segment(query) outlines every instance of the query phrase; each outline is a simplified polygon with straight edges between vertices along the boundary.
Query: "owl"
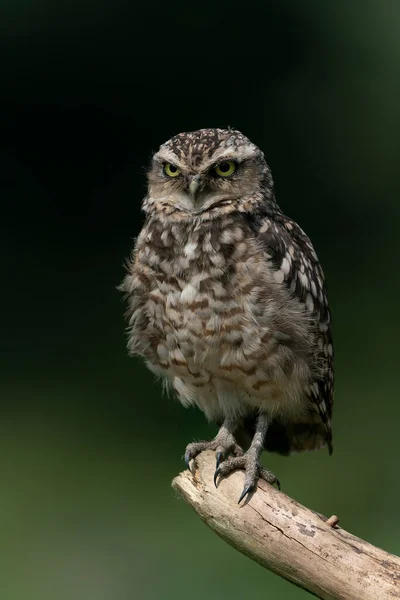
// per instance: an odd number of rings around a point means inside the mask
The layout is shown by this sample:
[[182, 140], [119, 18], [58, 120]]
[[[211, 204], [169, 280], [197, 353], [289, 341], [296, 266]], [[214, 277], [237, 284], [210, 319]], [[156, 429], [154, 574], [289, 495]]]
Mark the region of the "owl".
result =
[[178, 398], [184, 407], [195, 405], [220, 427], [214, 440], [188, 443], [184, 458], [189, 469], [200, 451], [212, 449], [216, 457], [215, 483], [236, 469], [244, 469], [244, 486], [239, 502], [256, 489], [259, 478], [281, 487], [275, 475], [260, 464], [262, 450], [287, 454], [326, 447], [332, 452], [331, 422], [334, 380], [331, 323], [323, 272], [311, 242], [298, 224], [283, 214], [276, 201], [272, 176], [262, 151], [239, 131], [230, 129], [204, 129], [175, 135], [154, 154], [148, 174], [148, 190], [143, 202], [145, 223], [136, 241], [121, 288], [127, 301], [128, 352], [143, 358], [148, 366]]

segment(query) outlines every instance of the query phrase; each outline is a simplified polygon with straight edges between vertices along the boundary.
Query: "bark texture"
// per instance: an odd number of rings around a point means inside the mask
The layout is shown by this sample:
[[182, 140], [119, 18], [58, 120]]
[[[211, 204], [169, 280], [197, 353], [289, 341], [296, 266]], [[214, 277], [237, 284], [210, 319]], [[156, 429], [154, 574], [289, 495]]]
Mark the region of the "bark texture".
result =
[[310, 510], [261, 480], [257, 490], [242, 506], [237, 504], [243, 485], [244, 473], [238, 471], [221, 481], [217, 490], [213, 482], [215, 467], [215, 454], [207, 450], [197, 457], [194, 476], [187, 470], [179, 474], [172, 482], [172, 486], [211, 528], [225, 541], [258, 563], [318, 597], [325, 600], [387, 600], [400, 599], [400, 558], [386, 552], [347, 532], [336, 525], [338, 519], [334, 515], [328, 519]]

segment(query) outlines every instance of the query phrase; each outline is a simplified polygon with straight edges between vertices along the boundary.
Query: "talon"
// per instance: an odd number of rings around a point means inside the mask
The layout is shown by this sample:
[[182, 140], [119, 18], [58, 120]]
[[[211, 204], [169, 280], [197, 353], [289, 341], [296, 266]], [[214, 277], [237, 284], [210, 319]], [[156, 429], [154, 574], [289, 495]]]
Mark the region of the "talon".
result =
[[242, 492], [238, 501], [238, 504], [240, 504], [243, 499], [253, 490], [253, 486], [251, 484], [246, 486], [245, 486]]
[[275, 482], [275, 483], [277, 487], [277, 488], [280, 492], [281, 488], [281, 485], [279, 480], [277, 478]]
[[191, 456], [189, 451], [187, 451], [186, 453], [185, 451], [184, 459], [187, 469], [192, 473], [193, 473], [191, 468], [190, 466]]
[[220, 473], [220, 469], [218, 467], [215, 471], [213, 481], [214, 479], [214, 484], [216, 488], [218, 487], [217, 484], [217, 480]]
[[224, 453], [220, 451], [216, 453], [216, 468], [217, 470], [219, 466], [224, 458]]

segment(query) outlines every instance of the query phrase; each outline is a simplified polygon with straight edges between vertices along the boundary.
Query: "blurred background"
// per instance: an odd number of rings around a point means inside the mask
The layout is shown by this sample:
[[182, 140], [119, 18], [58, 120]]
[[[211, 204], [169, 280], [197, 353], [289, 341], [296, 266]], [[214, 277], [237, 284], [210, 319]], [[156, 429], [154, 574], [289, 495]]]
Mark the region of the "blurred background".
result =
[[213, 437], [215, 430], [196, 409], [185, 410], [175, 401], [162, 396], [161, 389], [140, 362], [126, 357], [122, 299], [116, 289], [124, 274], [123, 263], [142, 224], [140, 206], [145, 187], [145, 170], [152, 152], [174, 133], [200, 128], [234, 126], [263, 148], [274, 175], [278, 200], [284, 211], [297, 220], [312, 238], [327, 275], [336, 349], [336, 392], [333, 457], [324, 451], [287, 458], [271, 455], [263, 460], [279, 476], [284, 491], [317, 512], [339, 515], [342, 527], [391, 552], [400, 554], [399, 481], [398, 301], [399, 286], [400, 4], [392, 1], [320, 0], [213, 3], [128, 2], [124, 0], [12, 1], [2, 2], [0, 24], [0, 136], [1, 246], [0, 565], [1, 597], [10, 600], [65, 600], [192, 599], [303, 599], [308, 595], [234, 551], [212, 533], [171, 490], [170, 481], [184, 467], [182, 455], [189, 440]]

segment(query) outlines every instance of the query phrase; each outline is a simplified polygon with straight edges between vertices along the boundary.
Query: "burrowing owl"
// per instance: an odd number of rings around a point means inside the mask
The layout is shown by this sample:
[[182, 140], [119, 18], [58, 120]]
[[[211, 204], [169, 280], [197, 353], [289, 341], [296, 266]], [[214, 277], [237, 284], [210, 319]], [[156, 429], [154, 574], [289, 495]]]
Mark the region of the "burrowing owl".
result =
[[[331, 419], [333, 394], [333, 355], [330, 318], [322, 269], [309, 238], [295, 222], [284, 215], [275, 200], [272, 177], [262, 151], [237, 130], [205, 129], [177, 135], [161, 146], [154, 156], [148, 175], [148, 191], [143, 203], [146, 221], [137, 241], [121, 288], [127, 296], [129, 328], [128, 347], [130, 354], [144, 357], [150, 369], [165, 380], [184, 406], [197, 405], [207, 417], [221, 425], [215, 440], [188, 444], [185, 455], [187, 466], [204, 448], [216, 451], [215, 481], [236, 469], [245, 469], [245, 483], [239, 502], [256, 487], [258, 478], [280, 485], [274, 474], [260, 466], [262, 448], [284, 454], [327, 446], [332, 451]], [[241, 445], [248, 444], [245, 454]]]

